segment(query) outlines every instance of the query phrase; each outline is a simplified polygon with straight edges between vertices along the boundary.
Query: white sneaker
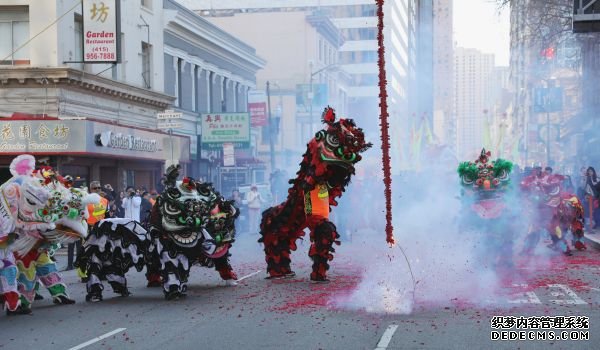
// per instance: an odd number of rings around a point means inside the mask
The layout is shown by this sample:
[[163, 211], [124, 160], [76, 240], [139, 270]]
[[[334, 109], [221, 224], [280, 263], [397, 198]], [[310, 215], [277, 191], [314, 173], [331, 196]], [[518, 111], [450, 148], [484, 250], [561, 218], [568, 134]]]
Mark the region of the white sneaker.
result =
[[226, 282], [226, 286], [234, 286], [238, 285], [238, 282], [234, 281], [236, 280], [231, 279], [224, 281]]

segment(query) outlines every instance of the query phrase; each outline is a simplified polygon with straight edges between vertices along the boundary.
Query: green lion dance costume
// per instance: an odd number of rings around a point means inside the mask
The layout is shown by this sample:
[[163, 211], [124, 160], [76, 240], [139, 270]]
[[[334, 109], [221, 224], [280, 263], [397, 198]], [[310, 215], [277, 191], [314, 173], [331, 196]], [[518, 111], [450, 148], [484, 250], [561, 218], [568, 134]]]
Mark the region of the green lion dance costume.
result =
[[511, 198], [510, 186], [510, 174], [512, 170], [513, 164], [507, 160], [499, 159], [491, 161], [491, 152], [482, 149], [479, 158], [474, 161], [464, 162], [459, 165], [458, 171], [463, 189], [463, 207], [466, 214], [461, 217], [461, 231], [473, 231], [484, 234], [483, 238], [484, 248], [482, 258], [491, 259], [490, 265], [495, 268], [504, 268], [512, 266], [513, 233], [516, 228], [512, 227], [519, 212], [515, 205], [518, 201], [508, 204]]

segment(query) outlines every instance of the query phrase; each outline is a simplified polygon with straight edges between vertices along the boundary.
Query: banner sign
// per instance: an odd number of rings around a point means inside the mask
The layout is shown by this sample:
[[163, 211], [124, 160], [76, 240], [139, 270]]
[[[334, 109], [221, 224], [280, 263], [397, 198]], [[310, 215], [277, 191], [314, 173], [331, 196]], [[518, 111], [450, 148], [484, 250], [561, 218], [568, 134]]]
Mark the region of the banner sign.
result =
[[201, 114], [202, 146], [210, 148], [217, 148], [222, 149], [224, 143], [233, 143], [235, 148], [248, 148], [250, 143], [250, 117], [248, 113], [216, 113], [214, 114]]
[[248, 90], [248, 111], [250, 112], [251, 122], [251, 127], [257, 127], [266, 126], [268, 117], [267, 112], [267, 99], [266, 95], [264, 91], [256, 90]]
[[235, 166], [235, 149], [233, 144], [231, 143], [224, 143], [223, 146], [223, 166], [227, 167], [230, 166]]
[[83, 59], [85, 63], [115, 63], [119, 61], [118, 53], [120, 40], [120, 35], [119, 24], [120, 20], [119, 15], [120, 0], [83, 0]]

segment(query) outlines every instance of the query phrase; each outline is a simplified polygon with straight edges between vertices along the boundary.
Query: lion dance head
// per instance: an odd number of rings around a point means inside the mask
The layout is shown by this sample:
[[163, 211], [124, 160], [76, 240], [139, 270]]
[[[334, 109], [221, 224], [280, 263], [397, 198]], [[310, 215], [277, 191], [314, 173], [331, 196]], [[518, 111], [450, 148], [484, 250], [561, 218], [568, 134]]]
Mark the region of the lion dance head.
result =
[[309, 141], [307, 151], [304, 155], [299, 176], [303, 170], [307, 171], [305, 180], [310, 187], [319, 182], [326, 182], [332, 187], [339, 187], [343, 188], [349, 183], [351, 176], [355, 174], [355, 166], [362, 158], [362, 153], [372, 147], [372, 143], [367, 143], [362, 129], [356, 126], [353, 120], [340, 118], [337, 122], [334, 109], [326, 107], [322, 115], [322, 120], [326, 127], [317, 132], [314, 138]]

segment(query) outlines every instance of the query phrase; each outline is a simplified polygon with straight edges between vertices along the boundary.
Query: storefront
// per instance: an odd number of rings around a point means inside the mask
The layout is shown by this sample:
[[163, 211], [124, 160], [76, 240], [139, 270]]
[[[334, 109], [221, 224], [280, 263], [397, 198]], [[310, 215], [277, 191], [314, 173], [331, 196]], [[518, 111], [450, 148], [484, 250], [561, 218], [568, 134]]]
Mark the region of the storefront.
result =
[[143, 187], [149, 190], [157, 189], [166, 165], [173, 161], [182, 165], [185, 173], [187, 165], [190, 161], [190, 138], [178, 135], [171, 135], [157, 131], [113, 124], [96, 120], [82, 119], [61, 120], [54, 118], [7, 119], [0, 120], [0, 180], [5, 181], [10, 175], [8, 167], [14, 156], [25, 153], [34, 155], [38, 161], [54, 167], [62, 174], [69, 174], [75, 178], [77, 185], [88, 185], [91, 180], [99, 180], [103, 184], [111, 184], [114, 189], [124, 189], [128, 186]]

